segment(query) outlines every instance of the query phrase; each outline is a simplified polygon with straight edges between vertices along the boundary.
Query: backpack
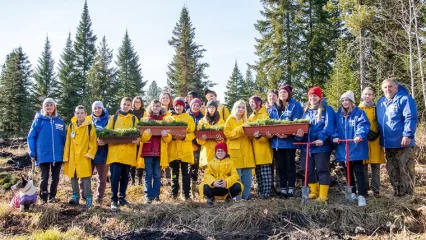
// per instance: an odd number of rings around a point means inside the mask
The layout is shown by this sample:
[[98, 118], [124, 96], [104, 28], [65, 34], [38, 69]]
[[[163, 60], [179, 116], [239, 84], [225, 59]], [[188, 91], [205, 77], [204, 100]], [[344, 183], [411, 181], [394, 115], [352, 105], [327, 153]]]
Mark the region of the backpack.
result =
[[[112, 129], [115, 129], [115, 125], [118, 117], [118, 114], [114, 114], [113, 119], [113, 124]], [[132, 117], [132, 121], [133, 127], [135, 126], [136, 118], [136, 117], [134, 114]]]
[[[88, 126], [87, 124], [88, 130], [89, 142], [90, 140], [90, 133], [92, 129], [93, 124], [91, 122]], [[71, 123], [70, 122], [69, 126], [72, 132], [73, 128], [73, 124]]]

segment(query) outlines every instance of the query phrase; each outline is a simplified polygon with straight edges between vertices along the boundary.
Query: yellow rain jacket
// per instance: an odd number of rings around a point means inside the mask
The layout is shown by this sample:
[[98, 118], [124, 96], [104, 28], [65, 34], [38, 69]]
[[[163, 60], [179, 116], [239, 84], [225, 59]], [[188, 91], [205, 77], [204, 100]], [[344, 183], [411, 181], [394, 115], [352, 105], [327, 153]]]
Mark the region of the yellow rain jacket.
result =
[[[230, 115], [230, 113], [228, 109], [225, 105], [221, 104], [219, 104], [217, 110], [219, 114], [221, 119], [225, 122]], [[201, 111], [204, 116], [206, 114], [206, 110], [204, 109], [202, 110]]]
[[245, 136], [244, 131], [242, 125], [244, 124], [243, 119], [237, 120], [232, 114], [227, 120], [225, 124], [224, 130], [224, 134], [227, 139], [228, 152], [234, 165], [237, 169], [242, 168], [255, 168], [255, 163], [254, 159], [252, 146], [251, 142], [247, 136]]
[[183, 113], [179, 114], [174, 114], [164, 119], [167, 121], [180, 121], [185, 122], [188, 124], [186, 132], [186, 136], [185, 139], [179, 140], [173, 139], [168, 145], [168, 159], [169, 163], [175, 160], [180, 160], [187, 163], [194, 164], [194, 157], [193, 152], [192, 141], [195, 137], [194, 130], [195, 132], [195, 123], [192, 117], [187, 113]]
[[[71, 121], [71, 125], [68, 125], [66, 142], [64, 152], [64, 174], [73, 179], [76, 173], [77, 178], [84, 178], [92, 176], [92, 167], [91, 165], [97, 151], [97, 143], [96, 128], [92, 125], [89, 137], [89, 129], [88, 125], [93, 124], [89, 115], [80, 126], [77, 126], [77, 118], [73, 117]], [[74, 135], [74, 138], [71, 136]]]
[[199, 186], [200, 198], [204, 197], [204, 185], [206, 184], [212, 187], [213, 182], [222, 179], [226, 181], [228, 190], [231, 187], [236, 183], [240, 183], [242, 192], [244, 187], [242, 183], [237, 180], [239, 180], [239, 176], [235, 167], [232, 161], [229, 157], [225, 157], [224, 159], [220, 160], [214, 157], [209, 163], [206, 170], [204, 174], [204, 179]]
[[[108, 153], [107, 160], [106, 164], [119, 163], [128, 165], [136, 167], [137, 163], [137, 149], [139, 145], [131, 143], [129, 144], [108, 144]], [[114, 129], [125, 129], [134, 128], [132, 119], [134, 115], [129, 113], [126, 115], [120, 114], [122, 113], [117, 113], [118, 115], [115, 125]], [[111, 115], [107, 124], [106, 129], [113, 129], [113, 121], [114, 115]], [[137, 121], [136, 119], [135, 124], [136, 126]]]
[[[199, 163], [199, 167], [204, 168], [208, 165], [209, 161], [213, 159], [215, 155], [215, 148], [216, 144], [220, 141], [218, 141], [214, 139], [209, 139], [204, 141], [200, 139], [197, 139], [198, 144], [202, 145], [201, 146], [200, 156]], [[204, 118], [199, 121], [197, 129], [199, 129], [198, 130], [203, 128], [203, 126], [206, 128], [210, 128], [213, 126], [222, 126], [226, 123], [221, 119], [220, 118], [219, 122], [214, 125], [210, 125], [207, 120], [206, 121]]]
[[[376, 140], [372, 141], [368, 141], [369, 145], [369, 155], [370, 159], [366, 161], [363, 162], [366, 164], [381, 164], [385, 163], [385, 159], [383, 149], [380, 145], [380, 135]], [[376, 114], [376, 107], [375, 105], [371, 106], [365, 106], [362, 102], [359, 104], [359, 108], [365, 111], [366, 115], [370, 122], [370, 130], [375, 132], [379, 132]]]
[[[273, 153], [270, 144], [269, 139], [265, 136], [263, 136], [258, 139], [254, 137], [250, 137], [252, 142], [255, 162], [257, 166], [258, 165], [272, 164], [273, 157]], [[248, 120], [250, 122], [255, 122], [253, 121], [264, 119], [269, 117], [268, 113], [265, 106], [262, 106], [260, 110], [256, 113], [253, 112], [250, 116]]]
[[[160, 157], [160, 165], [162, 168], [169, 167], [168, 152], [168, 142], [169, 144], [172, 140], [172, 135], [168, 133], [167, 137], [163, 137], [161, 138]], [[152, 136], [152, 134], [150, 134], [145, 131], [144, 131], [142, 135], [142, 144], [145, 143], [149, 142]], [[142, 153], [142, 148], [141, 146], [139, 153]], [[138, 158], [142, 159], [144, 158], [140, 157]]]

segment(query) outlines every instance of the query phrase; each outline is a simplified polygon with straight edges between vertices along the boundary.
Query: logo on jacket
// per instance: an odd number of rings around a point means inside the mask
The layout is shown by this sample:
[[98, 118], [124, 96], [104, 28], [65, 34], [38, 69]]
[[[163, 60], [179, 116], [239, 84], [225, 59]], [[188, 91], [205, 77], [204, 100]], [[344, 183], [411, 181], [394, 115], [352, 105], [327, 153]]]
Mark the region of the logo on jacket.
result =
[[58, 130], [63, 131], [64, 129], [64, 125], [62, 124], [55, 124], [55, 128]]

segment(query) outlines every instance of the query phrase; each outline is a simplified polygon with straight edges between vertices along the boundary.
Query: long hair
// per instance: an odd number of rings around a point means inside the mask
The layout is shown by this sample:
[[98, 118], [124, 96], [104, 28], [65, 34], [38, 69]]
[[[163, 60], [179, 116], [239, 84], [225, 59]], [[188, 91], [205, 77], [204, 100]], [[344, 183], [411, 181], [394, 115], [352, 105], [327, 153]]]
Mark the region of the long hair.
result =
[[144, 108], [144, 102], [141, 96], [137, 96], [133, 98], [132, 103], [132, 109], [136, 110], [138, 109], [135, 109], [135, 102], [136, 100], [140, 100], [141, 104], [141, 105], [140, 109], [137, 110], [141, 110]]
[[170, 94], [166, 92], [163, 92], [161, 95], [160, 93], [159, 100], [161, 103], [162, 98], [164, 95], [168, 95], [170, 100], [169, 104], [167, 105], [169, 106], [164, 106], [168, 109], [166, 110], [170, 110], [173, 109], [173, 100]]
[[[322, 98], [319, 102], [319, 105], [317, 113], [317, 121], [320, 121], [321, 119], [322, 112], [325, 110], [325, 105], [323, 101], [322, 102]], [[304, 114], [309, 110], [310, 104], [308, 100], [308, 102], [305, 106], [304, 111], [303, 115]]]
[[345, 117], [349, 115], [351, 113], [355, 106], [354, 101], [353, 103], [350, 99], [350, 103], [351, 103], [347, 109], [345, 109], [342, 105], [342, 112]]
[[247, 122], [247, 106], [245, 101], [243, 100], [238, 100], [238, 101], [234, 103], [231, 113], [231, 115], [237, 118], [237, 109], [239, 105], [244, 105], [245, 111], [242, 117], [243, 121], [243, 122]]
[[215, 107], [215, 111], [213, 115], [214, 116], [210, 116], [210, 115], [207, 108], [206, 111], [206, 112], [203, 118], [211, 125], [213, 125], [220, 121], [220, 116], [218, 111], [218, 107]]

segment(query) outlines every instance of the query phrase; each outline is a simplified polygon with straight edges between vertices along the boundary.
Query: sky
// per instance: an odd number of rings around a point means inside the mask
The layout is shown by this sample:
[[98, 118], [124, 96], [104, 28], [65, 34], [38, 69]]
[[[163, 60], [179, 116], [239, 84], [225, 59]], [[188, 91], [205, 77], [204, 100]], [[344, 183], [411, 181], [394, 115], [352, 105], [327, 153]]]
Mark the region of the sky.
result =
[[[145, 90], [153, 79], [162, 87], [166, 86], [166, 80], [167, 64], [171, 62], [175, 50], [167, 44], [172, 35], [172, 31], [178, 21], [183, 6], [187, 6], [195, 32], [195, 42], [207, 50], [202, 61], [206, 62], [211, 65], [205, 72], [213, 82], [218, 83], [214, 88], [218, 94], [219, 100], [224, 101], [224, 93], [226, 89], [226, 84], [231, 75], [236, 60], [243, 76], [247, 68], [246, 63], [253, 63], [257, 58], [254, 53], [255, 38], [260, 36], [254, 27], [254, 23], [262, 18], [260, 12], [262, 5], [259, 0], [217, 0], [213, 1], [185, 0], [88, 0], [89, 13], [92, 21], [92, 29], [98, 38], [97, 45], [105, 34], [109, 48], [114, 50], [114, 62], [126, 29], [139, 56], [144, 80], [148, 80]], [[80, 20], [85, 0], [24, 0], [16, 1], [0, 0], [0, 27], [1, 31], [0, 44], [0, 64], [3, 65], [6, 57], [12, 50], [20, 46], [27, 55], [34, 69], [43, 50], [47, 35], [52, 45], [51, 51], [56, 64], [58, 63], [70, 31], [74, 41], [76, 30]]]

